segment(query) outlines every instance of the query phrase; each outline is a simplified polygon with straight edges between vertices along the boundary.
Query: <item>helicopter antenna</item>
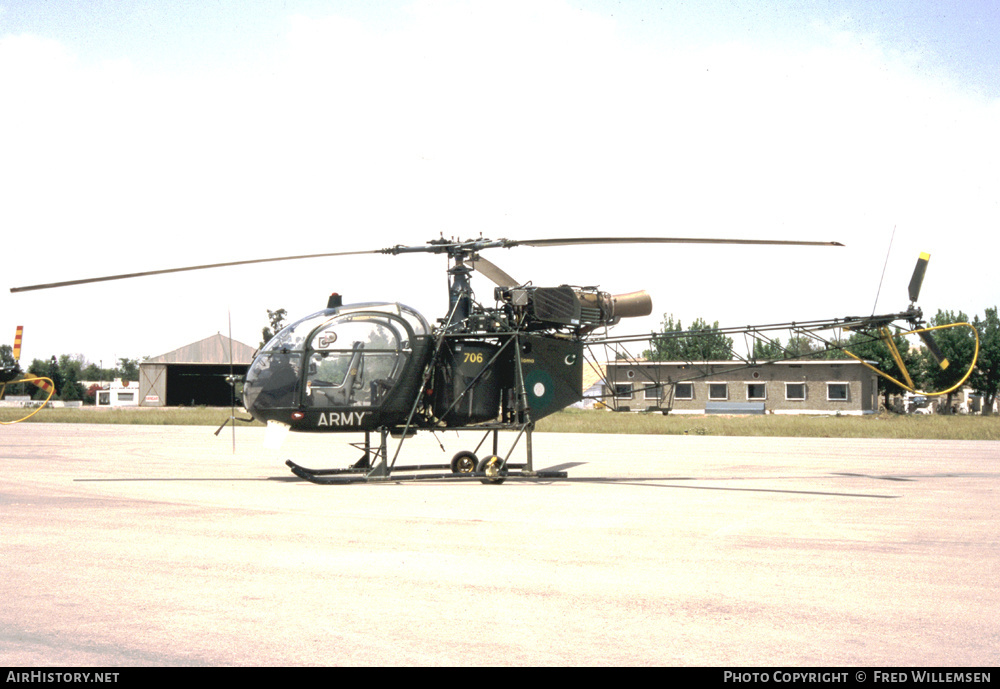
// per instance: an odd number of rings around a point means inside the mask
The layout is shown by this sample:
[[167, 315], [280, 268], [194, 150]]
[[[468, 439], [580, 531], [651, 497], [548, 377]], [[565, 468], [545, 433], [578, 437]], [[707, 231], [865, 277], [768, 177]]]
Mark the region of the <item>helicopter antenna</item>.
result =
[[229, 360], [230, 368], [230, 374], [229, 379], [231, 390], [232, 450], [234, 455], [236, 451], [236, 434], [235, 411], [235, 381], [234, 370], [231, 313], [231, 308], [227, 309], [228, 327]]
[[227, 379], [231, 387], [231, 414], [218, 428], [213, 435], [218, 436], [227, 423], [232, 425], [232, 453], [236, 454], [236, 421], [241, 419], [237, 419], [235, 415], [235, 388], [236, 378], [234, 370], [234, 362], [232, 332], [231, 319], [231, 309], [227, 309], [228, 321], [228, 334], [229, 362], [230, 372]]
[[888, 249], [876, 296], [875, 302], [873, 306], [872, 315], [875, 314], [884, 277], [885, 271], [887, 266], [896, 228], [895, 224], [894, 226], [891, 235]]

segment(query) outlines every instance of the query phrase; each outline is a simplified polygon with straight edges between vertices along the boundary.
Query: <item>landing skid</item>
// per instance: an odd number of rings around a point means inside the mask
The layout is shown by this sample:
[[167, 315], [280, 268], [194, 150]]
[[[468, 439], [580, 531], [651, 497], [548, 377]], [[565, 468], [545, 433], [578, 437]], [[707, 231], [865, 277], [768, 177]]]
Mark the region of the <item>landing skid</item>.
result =
[[367, 470], [350, 468], [338, 469], [310, 469], [297, 464], [291, 460], [287, 460], [286, 464], [296, 476], [316, 484], [325, 485], [358, 483], [438, 480], [459, 481], [479, 480], [485, 483], [499, 483], [507, 479], [529, 478], [552, 479], [568, 479], [568, 473], [564, 471], [524, 471], [525, 464], [509, 464], [507, 473], [499, 478], [485, 472], [456, 473], [450, 471], [449, 465], [422, 465], [397, 467], [388, 476], [369, 476]]
[[[399, 447], [391, 462], [387, 461], [387, 440], [390, 433], [388, 429], [380, 429], [381, 442], [377, 448], [373, 448], [370, 433], [366, 431], [364, 444], [355, 445], [365, 453], [355, 464], [347, 468], [313, 469], [302, 466], [291, 460], [287, 460], [286, 464], [296, 476], [316, 484], [324, 485], [357, 483], [444, 480], [478, 480], [484, 483], [498, 484], [509, 478], [566, 479], [568, 475], [566, 471], [550, 470], [534, 471], [532, 465], [531, 423], [511, 428], [496, 427], [488, 429], [474, 452], [460, 452], [451, 464], [432, 464], [395, 467], [395, 460], [399, 453]], [[505, 458], [497, 455], [499, 430], [520, 430]], [[493, 454], [474, 463], [456, 462], [459, 456], [476, 458], [475, 454], [491, 434], [493, 438]], [[507, 461], [523, 434], [526, 438], [527, 462], [523, 464], [512, 464]], [[484, 430], [480, 427], [466, 430]]]

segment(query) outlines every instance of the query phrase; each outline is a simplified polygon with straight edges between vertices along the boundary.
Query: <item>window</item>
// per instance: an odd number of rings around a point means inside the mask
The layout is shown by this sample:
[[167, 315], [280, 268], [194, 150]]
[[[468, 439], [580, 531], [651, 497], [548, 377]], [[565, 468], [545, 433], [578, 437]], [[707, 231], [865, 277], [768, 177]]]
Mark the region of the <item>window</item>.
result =
[[633, 399], [633, 383], [617, 383], [614, 385], [615, 397], [617, 399]]
[[649, 400], [658, 400], [662, 399], [663, 393], [663, 388], [657, 385], [651, 383], [650, 386], [644, 389], [644, 399]]
[[728, 383], [709, 383], [709, 400], [724, 400], [728, 399]]
[[766, 384], [762, 383], [747, 383], [747, 400], [766, 400]]
[[830, 401], [848, 401], [848, 396], [849, 387], [848, 383], [827, 383], [827, 399]]
[[694, 394], [693, 383], [679, 383], [675, 384], [674, 399], [694, 399]]
[[785, 400], [806, 400], [806, 387], [804, 383], [785, 383]]
[[[309, 404], [320, 407], [339, 406], [377, 406], [385, 400], [386, 394], [394, 385], [407, 356], [402, 344], [408, 336], [402, 322], [380, 314], [360, 313], [341, 315], [313, 332], [310, 341], [306, 395]], [[456, 345], [456, 356], [462, 355]]]

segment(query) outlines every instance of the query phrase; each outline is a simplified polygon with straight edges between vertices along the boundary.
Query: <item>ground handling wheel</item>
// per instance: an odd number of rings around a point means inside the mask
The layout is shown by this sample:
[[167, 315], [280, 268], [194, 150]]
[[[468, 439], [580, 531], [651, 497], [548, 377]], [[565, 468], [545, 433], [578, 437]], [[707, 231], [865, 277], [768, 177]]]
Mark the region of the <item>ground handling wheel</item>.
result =
[[453, 456], [450, 465], [452, 473], [459, 474], [470, 474], [476, 471], [479, 462], [477, 456], [472, 451], [460, 451]]
[[477, 467], [477, 472], [486, 474], [486, 477], [480, 479], [483, 484], [499, 484], [503, 483], [507, 474], [507, 470], [503, 459], [496, 455], [491, 455], [481, 460]]

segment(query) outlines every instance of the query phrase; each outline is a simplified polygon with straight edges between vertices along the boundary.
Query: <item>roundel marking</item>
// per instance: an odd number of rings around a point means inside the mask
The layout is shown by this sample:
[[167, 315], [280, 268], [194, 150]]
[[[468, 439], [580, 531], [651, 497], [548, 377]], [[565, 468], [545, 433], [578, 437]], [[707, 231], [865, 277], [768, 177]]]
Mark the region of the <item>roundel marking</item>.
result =
[[552, 401], [554, 388], [553, 381], [550, 375], [543, 370], [536, 369], [528, 373], [525, 378], [525, 386], [529, 399], [529, 404], [536, 409], [541, 409], [547, 407]]

